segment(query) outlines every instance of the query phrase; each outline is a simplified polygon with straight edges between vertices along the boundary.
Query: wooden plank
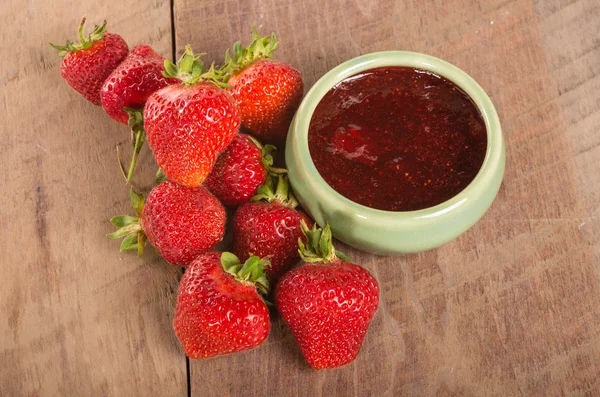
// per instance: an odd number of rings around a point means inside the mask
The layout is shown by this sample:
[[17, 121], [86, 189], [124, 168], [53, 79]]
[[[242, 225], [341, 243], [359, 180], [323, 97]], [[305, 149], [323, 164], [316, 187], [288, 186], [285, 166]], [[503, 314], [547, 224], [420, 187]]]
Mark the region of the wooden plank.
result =
[[[164, 56], [172, 57], [169, 0], [160, 0], [149, 3], [128, 0], [108, 3], [89, 1], [78, 2], [76, 8], [72, 1], [30, 2], [15, 0], [1, 3], [2, 37], [0, 67], [1, 168], [5, 171], [0, 199], [0, 268], [4, 280], [0, 289], [0, 305], [3, 319], [0, 323], [0, 396], [187, 396], [185, 359], [171, 330], [170, 312], [174, 306], [173, 292], [178, 281], [178, 270], [157, 259], [149, 249], [143, 261], [130, 254], [119, 254], [117, 244], [104, 236], [113, 229], [108, 220], [113, 215], [130, 212], [127, 190], [116, 164], [115, 144], [128, 145], [129, 133], [126, 126], [119, 125], [68, 87], [60, 76], [60, 59], [47, 41], [60, 42], [73, 37], [82, 14], [87, 11], [91, 24], [108, 18], [110, 30], [121, 33], [131, 46], [148, 43]], [[137, 184], [148, 189], [155, 169], [149, 151], [142, 152]]]
[[316, 372], [305, 364], [289, 332], [276, 316], [269, 340], [255, 351], [191, 363], [192, 395], [249, 396], [283, 395], [298, 396], [497, 395], [600, 395], [600, 268], [600, 87], [599, 8], [594, 0], [580, 0], [575, 2], [516, 0], [423, 2], [418, 0], [366, 2], [362, 1], [268, 0], [259, 2], [178, 0], [175, 4], [175, 28], [178, 54], [187, 42], [217, 62], [232, 42], [242, 38], [247, 42], [252, 24], [265, 34], [276, 30], [281, 43], [276, 57], [300, 68], [308, 87], [333, 66], [354, 56], [378, 50], [399, 49], [420, 51], [444, 58], [467, 71], [487, 90], [499, 110], [506, 138], [508, 158], [505, 181], [491, 210], [471, 231], [450, 244], [431, 252], [394, 258], [376, 257], [347, 249], [354, 259], [372, 271], [381, 282], [383, 299], [357, 362], [337, 370]]

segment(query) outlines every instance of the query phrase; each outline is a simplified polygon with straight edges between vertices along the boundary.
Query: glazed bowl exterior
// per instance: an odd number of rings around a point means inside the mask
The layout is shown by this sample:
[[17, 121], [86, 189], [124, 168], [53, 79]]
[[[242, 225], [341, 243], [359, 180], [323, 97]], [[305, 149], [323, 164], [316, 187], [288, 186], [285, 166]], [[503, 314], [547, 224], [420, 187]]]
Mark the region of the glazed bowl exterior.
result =
[[[301, 205], [322, 227], [327, 221], [331, 226], [334, 237], [360, 250], [383, 255], [419, 252], [441, 246], [462, 234], [483, 216], [494, 200], [501, 184], [505, 166], [505, 145], [497, 112], [485, 91], [465, 72], [449, 63], [437, 58], [419, 53], [400, 51], [387, 51], [363, 55], [345, 62], [331, 70], [315, 83], [303, 100], [290, 127], [287, 139], [285, 156], [291, 184]], [[354, 202], [335, 191], [319, 174], [310, 155], [308, 141], [309, 127], [313, 113], [323, 96], [338, 83], [351, 76], [369, 69], [392, 66], [403, 66], [427, 70], [450, 80], [462, 89], [475, 103], [484, 119], [487, 132], [487, 149], [481, 169], [471, 183], [456, 196], [438, 205], [421, 210], [396, 212], [373, 209]]]

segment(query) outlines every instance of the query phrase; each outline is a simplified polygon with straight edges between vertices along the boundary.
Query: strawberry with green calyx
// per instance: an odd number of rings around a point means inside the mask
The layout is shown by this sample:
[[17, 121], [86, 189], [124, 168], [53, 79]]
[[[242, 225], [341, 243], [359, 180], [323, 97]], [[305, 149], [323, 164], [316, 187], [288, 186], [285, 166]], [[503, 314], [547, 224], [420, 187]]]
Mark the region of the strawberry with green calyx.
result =
[[293, 116], [300, 103], [303, 93], [303, 83], [300, 73], [288, 64], [271, 59], [271, 55], [278, 45], [275, 34], [263, 38], [253, 29], [253, 42], [247, 47], [242, 47], [239, 42], [235, 43], [232, 56], [227, 50], [225, 57], [225, 63], [220, 71], [226, 83], [231, 86], [229, 90], [239, 106], [243, 127], [265, 142], [280, 143], [284, 142]]
[[293, 194], [289, 189], [287, 175], [282, 174], [268, 176], [264, 185], [259, 188], [256, 195], [248, 202], [239, 207], [234, 216], [233, 223], [233, 244], [234, 252], [242, 261], [253, 255], [270, 258], [271, 265], [266, 271], [271, 280], [275, 280], [300, 260], [297, 249], [298, 238], [303, 238], [301, 230], [301, 222], [312, 223], [306, 214], [296, 208], [298, 203]]
[[106, 21], [100, 26], [96, 25], [91, 33], [85, 36], [83, 30], [86, 19], [85, 16], [81, 21], [78, 31], [79, 44], [67, 40], [66, 45], [60, 46], [49, 43], [52, 47], [60, 51], [60, 56], [64, 58], [61, 65], [61, 74], [70, 86], [95, 105], [101, 105], [101, 89], [104, 82], [117, 66], [124, 60], [128, 53], [128, 46], [121, 36], [106, 32]]
[[250, 200], [265, 181], [268, 173], [281, 171], [273, 167], [273, 154], [277, 149], [271, 145], [263, 145], [255, 139], [248, 135], [239, 133], [224, 152], [220, 154], [211, 173], [205, 181], [204, 186], [220, 200], [223, 205], [231, 207], [238, 206]]
[[122, 63], [108, 76], [103, 85], [101, 93], [102, 105], [107, 114], [120, 123], [127, 124], [129, 116], [125, 110], [126, 108], [142, 110], [149, 96], [156, 91], [170, 84], [178, 83], [179, 79], [163, 77], [165, 59], [148, 45], [140, 45], [133, 48]]
[[291, 330], [309, 364], [316, 369], [339, 367], [353, 361], [360, 351], [366, 332], [379, 304], [379, 286], [374, 277], [365, 269], [349, 262], [347, 257], [334, 249], [329, 224], [322, 230], [315, 225], [311, 230], [304, 222], [301, 229], [306, 238], [306, 242], [298, 241], [299, 253], [305, 263], [285, 274], [278, 283], [275, 294], [276, 305], [282, 317]]
[[157, 163], [169, 179], [182, 185], [192, 187], [200, 185], [210, 173], [219, 153], [225, 149], [236, 136], [240, 125], [239, 111], [231, 95], [221, 88], [225, 85], [219, 72], [212, 66], [206, 73], [199, 55], [195, 55], [188, 45], [177, 66], [166, 60], [164, 77], [178, 78], [182, 83], [170, 85], [156, 92], [149, 97], [144, 109], [144, 124], [148, 143], [154, 153]]
[[206, 358], [251, 349], [261, 344], [267, 337], [270, 331], [270, 319], [268, 309], [260, 294], [266, 295], [270, 286], [264, 271], [270, 265], [268, 260], [253, 256], [243, 263], [233, 254], [226, 252], [210, 252], [199, 256], [188, 266], [179, 285], [177, 306], [173, 326], [186, 354], [191, 358], [196, 359]]
[[175, 265], [186, 266], [197, 256], [212, 249], [222, 240], [225, 230], [226, 215], [225, 210], [218, 200], [203, 187], [188, 188], [168, 180], [153, 188], [144, 203], [143, 197], [131, 190], [130, 195], [138, 217], [122, 216], [112, 218], [111, 222], [120, 229], [108, 235], [111, 239], [125, 238], [121, 246], [121, 251], [137, 248], [140, 256], [146, 239], [153, 245], [164, 259]]

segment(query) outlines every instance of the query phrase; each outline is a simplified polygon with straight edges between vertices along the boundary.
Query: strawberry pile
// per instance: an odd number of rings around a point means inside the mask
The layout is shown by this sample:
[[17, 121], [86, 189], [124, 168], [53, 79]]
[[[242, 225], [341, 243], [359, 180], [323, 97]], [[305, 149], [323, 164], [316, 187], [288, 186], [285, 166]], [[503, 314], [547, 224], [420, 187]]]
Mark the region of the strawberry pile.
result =
[[[63, 46], [51, 45], [62, 52], [61, 74], [70, 86], [95, 105], [101, 105], [109, 116], [131, 128], [133, 152], [128, 170], [118, 161], [127, 183], [132, 181], [137, 158], [146, 140], [158, 165], [157, 184], [145, 197], [130, 188], [130, 199], [137, 216], [115, 216], [110, 221], [118, 229], [107, 237], [122, 240], [120, 251], [136, 250], [139, 256], [148, 242], [168, 263], [186, 268], [178, 290], [174, 329], [188, 357], [199, 359], [251, 349], [267, 340], [271, 325], [269, 296], [290, 329], [308, 363], [317, 369], [338, 367], [355, 360], [379, 303], [379, 286], [371, 274], [334, 249], [329, 224], [321, 229], [300, 209], [289, 184], [286, 168], [274, 168], [275, 145], [284, 143], [291, 120], [302, 98], [303, 84], [300, 73], [288, 64], [271, 59], [278, 43], [274, 34], [263, 38], [253, 29], [252, 42], [246, 48], [235, 42], [231, 55], [226, 51], [223, 65], [207, 67], [188, 45], [177, 64], [166, 60], [147, 45], [136, 46], [131, 51], [121, 36], [106, 31], [106, 22], [84, 36], [84, 17], [78, 29], [79, 43], [68, 42]], [[226, 206], [233, 211], [233, 253], [214, 251], [226, 234]]]

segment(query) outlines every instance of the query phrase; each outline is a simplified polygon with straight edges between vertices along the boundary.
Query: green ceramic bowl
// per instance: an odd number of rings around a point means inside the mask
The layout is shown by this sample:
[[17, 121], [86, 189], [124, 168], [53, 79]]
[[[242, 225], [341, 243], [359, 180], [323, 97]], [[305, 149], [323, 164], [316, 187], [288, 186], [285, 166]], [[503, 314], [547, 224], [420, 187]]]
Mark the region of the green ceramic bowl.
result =
[[[489, 208], [499, 189], [503, 176], [505, 164], [505, 145], [497, 112], [485, 91], [464, 71], [440, 59], [419, 53], [400, 51], [386, 51], [359, 56], [336, 67], [323, 76], [309, 91], [302, 102], [291, 125], [287, 140], [285, 156], [290, 180], [296, 195], [305, 210], [321, 225], [330, 224], [334, 237], [358, 249], [377, 254], [393, 254], [419, 252], [441, 246], [468, 230]], [[433, 207], [414, 211], [395, 212], [373, 209], [354, 202], [341, 195], [326, 183], [317, 170], [309, 154], [308, 139], [309, 125], [314, 111], [323, 96], [335, 85], [346, 78], [365, 70], [387, 66], [407, 66], [431, 71], [452, 81], [466, 92], [478, 107], [484, 119], [487, 131], [487, 150], [482, 167], [472, 182], [462, 191], [451, 199]]]

